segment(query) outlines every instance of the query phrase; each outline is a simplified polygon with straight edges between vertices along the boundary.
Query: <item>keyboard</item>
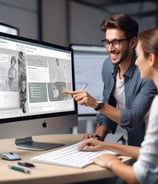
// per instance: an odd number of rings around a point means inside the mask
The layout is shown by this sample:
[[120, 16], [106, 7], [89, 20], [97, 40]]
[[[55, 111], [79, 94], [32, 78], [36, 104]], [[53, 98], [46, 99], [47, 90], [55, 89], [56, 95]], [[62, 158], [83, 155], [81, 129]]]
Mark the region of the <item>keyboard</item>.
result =
[[48, 164], [51, 164], [65, 166], [79, 168], [83, 168], [87, 166], [92, 163], [93, 163], [93, 159], [102, 154], [115, 154], [114, 152], [103, 150], [105, 151], [97, 151], [93, 152], [87, 151], [78, 151], [78, 147], [81, 142], [79, 142], [72, 145], [64, 147], [65, 148], [60, 148], [51, 152], [50, 152], [36, 156], [31, 158], [31, 161], [36, 162]]

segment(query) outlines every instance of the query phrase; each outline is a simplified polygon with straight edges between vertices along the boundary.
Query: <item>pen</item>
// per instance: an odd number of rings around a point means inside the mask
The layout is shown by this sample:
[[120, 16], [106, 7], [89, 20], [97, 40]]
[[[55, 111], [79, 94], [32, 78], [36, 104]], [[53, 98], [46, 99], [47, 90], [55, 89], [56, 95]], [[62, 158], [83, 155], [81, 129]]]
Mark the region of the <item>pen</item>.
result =
[[13, 165], [9, 165], [8, 167], [13, 170], [14, 170], [25, 173], [30, 173], [31, 171], [24, 168]]
[[80, 89], [85, 89], [88, 85], [88, 83], [87, 83], [83, 85]]
[[31, 164], [33, 163], [23, 162], [17, 162], [18, 165], [26, 167], [35, 167], [35, 165]]

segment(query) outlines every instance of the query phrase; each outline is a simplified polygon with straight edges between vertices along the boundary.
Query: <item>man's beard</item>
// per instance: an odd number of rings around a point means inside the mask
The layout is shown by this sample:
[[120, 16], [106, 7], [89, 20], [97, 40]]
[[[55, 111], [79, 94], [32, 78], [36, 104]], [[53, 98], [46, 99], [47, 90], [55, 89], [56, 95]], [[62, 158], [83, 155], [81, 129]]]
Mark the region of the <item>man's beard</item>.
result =
[[114, 63], [114, 65], [118, 65], [122, 63], [127, 57], [129, 54], [129, 49], [128, 48], [123, 52], [123, 56], [122, 54], [120, 60], [116, 63]]

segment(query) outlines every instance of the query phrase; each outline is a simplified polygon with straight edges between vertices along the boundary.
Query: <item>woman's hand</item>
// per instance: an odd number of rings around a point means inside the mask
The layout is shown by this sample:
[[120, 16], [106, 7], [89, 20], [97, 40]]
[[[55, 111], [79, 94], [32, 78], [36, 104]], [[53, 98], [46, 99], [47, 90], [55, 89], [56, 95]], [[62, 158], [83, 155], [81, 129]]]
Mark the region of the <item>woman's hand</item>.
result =
[[102, 167], [111, 169], [112, 165], [115, 164], [120, 164], [121, 163], [120, 159], [116, 156], [108, 154], [105, 154], [101, 155], [94, 159], [94, 163], [99, 166]]

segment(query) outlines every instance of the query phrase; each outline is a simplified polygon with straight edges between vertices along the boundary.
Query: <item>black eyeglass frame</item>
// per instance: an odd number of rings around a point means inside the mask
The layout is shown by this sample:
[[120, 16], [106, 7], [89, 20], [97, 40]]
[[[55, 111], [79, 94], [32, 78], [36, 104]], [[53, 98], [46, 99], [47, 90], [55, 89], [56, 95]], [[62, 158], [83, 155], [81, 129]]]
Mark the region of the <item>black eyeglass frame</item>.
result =
[[[110, 45], [111, 43], [114, 48], [120, 48], [118, 47], [120, 47], [120, 43], [123, 41], [127, 40], [128, 41], [131, 39], [129, 38], [125, 38], [121, 39], [115, 39], [111, 41], [110, 41], [106, 39], [101, 40], [101, 41], [106, 48], [108, 48]], [[115, 44], [118, 44], [118, 46], [116, 47]], [[116, 42], [117, 42], [118, 43], [116, 43]]]

